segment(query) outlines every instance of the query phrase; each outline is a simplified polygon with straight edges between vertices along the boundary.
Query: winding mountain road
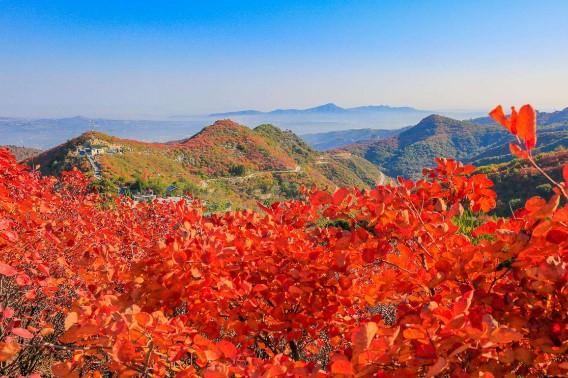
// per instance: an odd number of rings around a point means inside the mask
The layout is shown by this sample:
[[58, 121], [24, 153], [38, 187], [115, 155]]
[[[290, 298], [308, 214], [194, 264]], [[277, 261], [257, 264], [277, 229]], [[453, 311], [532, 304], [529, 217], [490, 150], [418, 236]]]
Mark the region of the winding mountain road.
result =
[[303, 170], [299, 164], [294, 169], [286, 170], [280, 170], [264, 171], [254, 172], [244, 176], [226, 177], [213, 178], [201, 181], [201, 186], [206, 186], [208, 182], [219, 181], [224, 181], [239, 182], [255, 177], [267, 174], [282, 174], [295, 173], [299, 173]]

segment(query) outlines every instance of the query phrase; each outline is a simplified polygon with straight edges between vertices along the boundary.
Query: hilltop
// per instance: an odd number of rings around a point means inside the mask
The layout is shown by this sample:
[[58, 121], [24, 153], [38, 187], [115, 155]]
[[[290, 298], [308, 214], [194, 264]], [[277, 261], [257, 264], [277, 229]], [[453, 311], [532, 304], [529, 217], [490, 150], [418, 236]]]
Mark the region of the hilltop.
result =
[[61, 171], [76, 167], [92, 175], [101, 174], [97, 184], [107, 190], [115, 190], [121, 187], [131, 191], [142, 191], [150, 187], [156, 194], [191, 192], [193, 196], [208, 201], [213, 207], [222, 209], [228, 206], [243, 207], [254, 205], [258, 201], [270, 202], [298, 196], [300, 186], [316, 186], [332, 190], [339, 186], [372, 187], [386, 178], [374, 165], [357, 156], [346, 153], [321, 153], [314, 150], [295, 134], [270, 125], [264, 125], [251, 129], [230, 120], [220, 120], [205, 128], [195, 135], [185, 139], [164, 143], [149, 143], [118, 138], [98, 132], [87, 132], [34, 158], [34, 163], [41, 165], [41, 172], [57, 176]]
[[482, 147], [496, 143], [500, 143], [509, 138], [506, 132], [497, 126], [483, 125], [478, 125], [465, 121], [460, 121], [437, 115], [432, 115], [425, 118], [415, 126], [407, 129], [398, 135], [388, 138], [376, 141], [365, 142], [347, 146], [343, 148], [368, 160], [380, 167], [391, 176], [397, 176], [418, 177], [423, 166], [432, 166], [434, 158], [440, 156], [464, 159], [482, 152]]
[[[438, 115], [430, 115], [414, 126], [403, 130], [400, 134], [384, 139], [373, 141], [365, 141], [345, 146], [334, 151], [347, 151], [367, 159], [376, 165], [389, 176], [402, 176], [414, 178], [419, 177], [423, 167], [432, 166], [434, 158], [439, 156], [453, 158], [478, 165], [484, 165], [512, 160], [507, 146], [513, 139], [504, 128], [492, 122], [488, 122], [484, 119], [477, 119], [466, 121], [461, 121]], [[536, 152], [552, 151], [560, 147], [568, 147], [568, 122], [540, 122], [538, 129], [539, 147]]]

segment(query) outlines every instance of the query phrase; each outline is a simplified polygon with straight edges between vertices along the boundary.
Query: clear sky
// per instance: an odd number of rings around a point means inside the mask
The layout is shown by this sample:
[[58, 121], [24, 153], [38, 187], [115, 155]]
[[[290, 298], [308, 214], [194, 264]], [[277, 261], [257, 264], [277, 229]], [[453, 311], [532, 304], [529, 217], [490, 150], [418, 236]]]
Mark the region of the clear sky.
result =
[[257, 1], [189, 0], [185, 1], [57, 0], [0, 0], [0, 116], [71, 116], [139, 117], [203, 113], [254, 108], [262, 110], [287, 107], [307, 107], [329, 102], [344, 106], [372, 104], [406, 105], [431, 110], [487, 110], [497, 103], [506, 105], [530, 102], [544, 110], [568, 107], [568, 0], [493, 0], [489, 1], [395, 0], [309, 0]]

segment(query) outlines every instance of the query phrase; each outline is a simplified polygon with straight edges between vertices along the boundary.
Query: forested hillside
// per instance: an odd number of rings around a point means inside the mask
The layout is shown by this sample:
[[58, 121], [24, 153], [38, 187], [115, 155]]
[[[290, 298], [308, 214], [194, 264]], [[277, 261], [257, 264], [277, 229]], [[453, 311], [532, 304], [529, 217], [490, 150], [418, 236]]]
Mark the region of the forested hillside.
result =
[[302, 186], [310, 187], [314, 185], [332, 190], [339, 186], [369, 188], [384, 181], [385, 177], [376, 167], [358, 156], [342, 153], [318, 153], [291, 132], [281, 130], [271, 125], [261, 125], [253, 130], [228, 120], [216, 122], [190, 138], [168, 143], [147, 143], [117, 138], [97, 132], [90, 132], [35, 157], [33, 163], [40, 164], [43, 174], [57, 175], [74, 167], [92, 175], [99, 169], [101, 178], [96, 183], [102, 190], [116, 192], [120, 187], [132, 192], [142, 192], [150, 189], [158, 195], [190, 193], [193, 197], [205, 200], [215, 209], [256, 206], [257, 201], [268, 202], [297, 197]]
[[[498, 198], [495, 211], [499, 215], [509, 216], [516, 210], [520, 209], [528, 199], [534, 196], [541, 196], [547, 198], [553, 193], [553, 187], [546, 177], [527, 161], [520, 159], [516, 159], [506, 163], [495, 164], [479, 167], [478, 172], [485, 174], [493, 181], [494, 185], [493, 189], [497, 194]], [[562, 167], [568, 163], [568, 149], [539, 154], [534, 158], [545, 173], [558, 182], [562, 181]]]
[[[509, 142], [513, 142], [514, 138], [493, 121], [488, 121], [486, 118], [468, 121], [460, 121], [437, 115], [431, 115], [416, 125], [403, 131], [399, 135], [376, 141], [364, 142], [343, 147], [337, 150], [348, 151], [369, 160], [391, 177], [401, 176], [414, 178], [418, 178], [421, 174], [422, 167], [432, 166], [434, 157], [439, 156], [458, 159], [478, 165], [484, 165], [508, 161], [511, 157], [507, 147]], [[543, 122], [538, 131], [539, 145], [535, 152], [541, 152], [552, 151], [559, 148], [568, 148], [568, 122], [562, 120], [562, 113], [551, 115], [541, 113], [541, 118]]]

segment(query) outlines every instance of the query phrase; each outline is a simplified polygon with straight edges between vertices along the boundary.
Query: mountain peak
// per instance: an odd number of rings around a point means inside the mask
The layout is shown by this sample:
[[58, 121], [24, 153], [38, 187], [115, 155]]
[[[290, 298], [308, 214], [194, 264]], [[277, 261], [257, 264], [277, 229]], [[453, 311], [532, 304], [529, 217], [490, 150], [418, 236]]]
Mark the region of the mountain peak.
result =
[[306, 111], [311, 112], [340, 112], [345, 111], [345, 109], [340, 107], [333, 103], [327, 103], [322, 105], [307, 109], [306, 110]]
[[448, 121], [457, 121], [453, 119], [448, 117], [437, 114], [431, 114], [420, 121], [416, 126], [418, 126], [422, 124], [435, 123], [443, 122]]
[[238, 123], [230, 119], [221, 119], [217, 120], [210, 125], [205, 127], [200, 131], [194, 135], [184, 139], [176, 141], [169, 142], [169, 144], [186, 144], [199, 139], [213, 137], [214, 135], [229, 134], [235, 135], [242, 134], [247, 134], [251, 132], [249, 128]]
[[232, 128], [237, 127], [243, 127], [243, 126], [236, 122], [230, 119], [220, 119], [222, 120], [217, 120], [211, 125], [207, 127], [213, 127], [217, 128], [226, 127]]

